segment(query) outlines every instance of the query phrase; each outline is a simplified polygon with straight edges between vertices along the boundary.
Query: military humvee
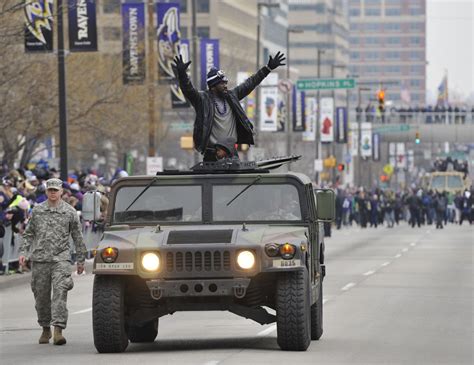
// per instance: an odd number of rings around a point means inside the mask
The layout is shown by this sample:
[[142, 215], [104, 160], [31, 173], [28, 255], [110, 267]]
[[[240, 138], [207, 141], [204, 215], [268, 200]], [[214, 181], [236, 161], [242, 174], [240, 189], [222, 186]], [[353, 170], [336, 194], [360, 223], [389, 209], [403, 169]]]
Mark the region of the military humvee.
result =
[[[269, 160], [258, 163], [233, 161], [220, 163], [201, 163], [189, 171], [166, 171], [155, 176], [136, 176], [119, 179], [112, 187], [105, 232], [97, 250], [93, 270], [95, 275], [93, 293], [93, 331], [95, 348], [101, 353], [125, 351], [129, 342], [153, 342], [157, 336], [159, 317], [179, 311], [227, 310], [237, 315], [265, 324], [277, 322], [277, 344], [284, 350], [306, 350], [312, 340], [318, 340], [323, 332], [323, 279], [325, 275], [323, 231], [322, 222], [334, 219], [334, 193], [330, 190], [314, 190], [309, 177], [299, 173], [274, 173], [269, 170], [295, 158]], [[97, 209], [84, 209], [85, 219], [97, 218]], [[84, 199], [84, 207], [91, 205], [93, 195], [89, 194]], [[266, 308], [275, 309], [276, 315], [269, 313]]]

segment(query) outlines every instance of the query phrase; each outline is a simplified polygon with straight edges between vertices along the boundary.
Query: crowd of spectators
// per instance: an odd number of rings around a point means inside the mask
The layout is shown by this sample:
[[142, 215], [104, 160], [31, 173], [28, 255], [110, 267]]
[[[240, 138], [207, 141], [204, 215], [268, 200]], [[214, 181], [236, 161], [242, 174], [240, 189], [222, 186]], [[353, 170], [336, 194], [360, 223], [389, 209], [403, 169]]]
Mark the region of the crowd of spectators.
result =
[[[23, 233], [29, 218], [33, 207], [47, 200], [45, 189], [45, 183], [48, 178], [60, 178], [59, 172], [54, 168], [50, 168], [45, 161], [40, 161], [31, 169], [21, 168], [9, 170], [0, 173], [0, 274], [3, 274], [4, 268], [1, 259], [3, 255], [3, 239], [7, 227], [11, 227], [13, 233], [10, 244], [14, 247], [16, 238]], [[83, 194], [90, 190], [95, 190], [101, 193], [101, 210], [104, 217], [106, 212], [108, 203], [107, 197], [112, 182], [119, 177], [128, 176], [125, 171], [118, 169], [112, 179], [107, 180], [96, 171], [92, 170], [84, 171], [74, 171], [68, 174], [67, 181], [63, 181], [63, 192], [62, 199], [75, 208], [81, 216]], [[11, 266], [15, 271], [21, 271], [17, 263], [13, 262]]]

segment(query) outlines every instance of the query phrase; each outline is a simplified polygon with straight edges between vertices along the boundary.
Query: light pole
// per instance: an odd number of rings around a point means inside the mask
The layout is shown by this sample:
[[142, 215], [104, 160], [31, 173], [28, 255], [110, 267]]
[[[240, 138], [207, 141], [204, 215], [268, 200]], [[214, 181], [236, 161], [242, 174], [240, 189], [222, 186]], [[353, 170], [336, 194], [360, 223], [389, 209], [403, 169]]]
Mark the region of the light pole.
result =
[[[318, 160], [321, 154], [320, 151], [321, 146], [320, 137], [321, 139], [320, 133], [320, 129], [319, 125], [320, 121], [320, 91], [318, 88], [317, 93], [317, 109], [316, 134], [315, 155], [315, 159]], [[325, 50], [319, 49], [317, 49], [317, 76], [318, 80], [320, 77], [321, 55], [325, 53]], [[319, 174], [316, 170], [315, 173], [315, 181], [318, 186], [319, 184]]]
[[[332, 64], [331, 67], [331, 78], [334, 79], [335, 75], [335, 69], [345, 69], [348, 67], [345, 65], [340, 65]], [[330, 148], [331, 148], [331, 152], [330, 152], [332, 156], [336, 157], [336, 139], [335, 137]], [[334, 88], [332, 91], [333, 105], [335, 111], [336, 108], [336, 92]], [[333, 167], [331, 170], [331, 180], [334, 185], [335, 183], [335, 179], [336, 175]], [[334, 134], [333, 132], [333, 136], [334, 138]], [[328, 154], [329, 156], [329, 152], [328, 150]]]
[[[286, 106], [287, 116], [287, 126], [286, 135], [287, 139], [286, 148], [286, 153], [288, 156], [291, 155], [291, 116], [290, 107], [291, 89], [287, 94]], [[290, 80], [290, 33], [303, 33], [303, 30], [289, 27], [286, 34], [286, 45], [287, 43], [286, 52], [286, 76], [287, 80]]]
[[[357, 180], [357, 184], [360, 188], [361, 185], [362, 179], [362, 158], [361, 154], [362, 150], [361, 145], [361, 121], [362, 117], [358, 118], [358, 152], [357, 150], [358, 156], [358, 167]], [[359, 87], [358, 90], [358, 106], [360, 110], [361, 108], [361, 91], [370, 91], [371, 89], [372, 88], [364, 87]]]
[[68, 145], [67, 122], [66, 95], [65, 64], [64, 38], [63, 31], [63, 9], [62, 0], [57, 0], [58, 38], [58, 75], [59, 119], [60, 152], [60, 176], [63, 181], [67, 181], [68, 173]]
[[[261, 34], [260, 36], [261, 30], [261, 26], [260, 22], [261, 18], [261, 11], [262, 7], [271, 8], [278, 8], [281, 6], [277, 3], [265, 3], [257, 2], [257, 41], [256, 64], [256, 70], [258, 70], [260, 66], [261, 40], [260, 42]], [[256, 90], [255, 107], [256, 105], [255, 111], [256, 109], [255, 119], [256, 123], [255, 124], [255, 128], [256, 132], [254, 140], [255, 145], [257, 145], [257, 142], [259, 130], [258, 129], [260, 125], [260, 103], [259, 90]]]

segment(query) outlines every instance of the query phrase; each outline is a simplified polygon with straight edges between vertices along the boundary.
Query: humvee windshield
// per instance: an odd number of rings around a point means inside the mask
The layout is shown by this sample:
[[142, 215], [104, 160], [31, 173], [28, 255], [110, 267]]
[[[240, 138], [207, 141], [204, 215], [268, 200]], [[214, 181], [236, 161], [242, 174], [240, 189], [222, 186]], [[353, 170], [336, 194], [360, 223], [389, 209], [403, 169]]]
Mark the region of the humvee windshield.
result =
[[[266, 221], [301, 221], [302, 217], [298, 191], [294, 185], [288, 184], [261, 184], [253, 185], [236, 198], [236, 196], [249, 185], [243, 184], [216, 184], [212, 186], [212, 203], [205, 204], [209, 209], [212, 205], [212, 214], [209, 214], [214, 222], [226, 222], [235, 221], [239, 222]], [[180, 185], [168, 186], [158, 185], [150, 187], [127, 211], [126, 209], [139, 193], [143, 190], [143, 186], [123, 187], [117, 191], [113, 213], [113, 223], [150, 223], [166, 221], [170, 223], [193, 222], [203, 222], [203, 200], [203, 189], [201, 185]], [[235, 198], [229, 206], [228, 203]]]
[[443, 189], [445, 188], [445, 184], [446, 178], [445, 176], [433, 176], [431, 183], [431, 188], [434, 189]]

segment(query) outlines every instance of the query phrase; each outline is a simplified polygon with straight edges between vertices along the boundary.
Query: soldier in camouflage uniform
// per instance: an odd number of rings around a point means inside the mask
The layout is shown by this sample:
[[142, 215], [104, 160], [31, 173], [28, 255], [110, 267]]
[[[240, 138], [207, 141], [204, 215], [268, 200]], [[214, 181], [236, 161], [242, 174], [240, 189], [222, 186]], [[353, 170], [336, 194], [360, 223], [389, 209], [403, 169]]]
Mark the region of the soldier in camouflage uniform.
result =
[[61, 331], [66, 328], [68, 314], [67, 307], [67, 292], [73, 288], [73, 281], [71, 275], [70, 251], [71, 251], [69, 236], [73, 238], [77, 254], [77, 271], [80, 275], [84, 269], [84, 262], [87, 251], [83, 241], [80, 222], [76, 210], [61, 199], [62, 191], [62, 183], [60, 179], [53, 178], [46, 181], [46, 188], [48, 200], [38, 205], [33, 209], [31, 218], [23, 236], [23, 242], [20, 252], [20, 264], [25, 266], [28, 262], [32, 262], [32, 277], [31, 286], [35, 299], [39, 325], [44, 328], [39, 340], [39, 344], [48, 343], [51, 336], [50, 324], [54, 326], [54, 334], [53, 341], [55, 345], [64, 345], [66, 341]]

